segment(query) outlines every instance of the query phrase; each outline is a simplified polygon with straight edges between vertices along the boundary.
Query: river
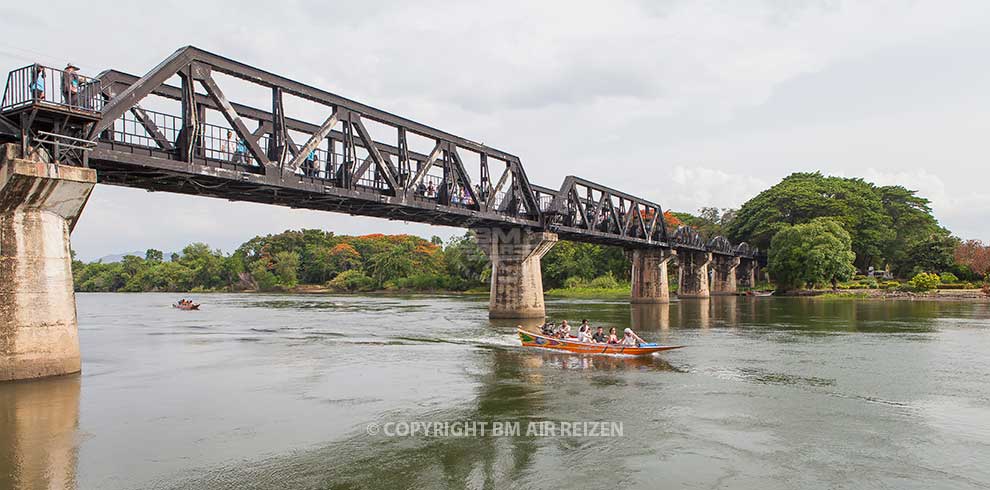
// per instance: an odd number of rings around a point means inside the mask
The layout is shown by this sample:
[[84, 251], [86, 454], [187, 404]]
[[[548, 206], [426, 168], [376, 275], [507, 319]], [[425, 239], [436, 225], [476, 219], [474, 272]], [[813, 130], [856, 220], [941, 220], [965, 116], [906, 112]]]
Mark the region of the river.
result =
[[[533, 488], [970, 489], [990, 485], [990, 304], [727, 297], [634, 307], [624, 302], [553, 300], [548, 303], [549, 316], [636, 329], [646, 339], [688, 347], [649, 359], [571, 356], [519, 348], [512, 323], [493, 323], [487, 319], [486, 298], [445, 296], [194, 295], [204, 308], [193, 313], [170, 308], [176, 294], [78, 294], [83, 374], [46, 380], [0, 384], [0, 488], [162, 489], [403, 488]], [[426, 423], [445, 424], [447, 432], [405, 434]], [[518, 435], [491, 435], [495, 423], [522, 428]], [[556, 432], [526, 433], [532, 422]]]

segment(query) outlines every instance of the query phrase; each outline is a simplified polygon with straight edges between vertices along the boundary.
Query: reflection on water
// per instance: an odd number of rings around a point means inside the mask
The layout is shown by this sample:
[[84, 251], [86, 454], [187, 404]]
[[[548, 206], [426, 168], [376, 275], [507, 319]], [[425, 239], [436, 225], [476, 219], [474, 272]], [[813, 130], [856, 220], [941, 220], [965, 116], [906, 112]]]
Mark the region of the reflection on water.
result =
[[33, 488], [68, 489], [76, 488], [77, 444], [77, 431], [79, 416], [80, 377], [75, 375], [28, 382], [17, 382], [0, 384], [0, 476], [0, 489]]
[[[984, 304], [830, 301], [801, 299], [726, 297], [648, 305], [590, 301], [550, 301], [547, 312], [555, 321], [588, 319], [594, 325], [635, 328], [646, 339], [689, 347], [650, 358], [582, 356], [519, 348], [514, 321], [489, 321], [484, 298], [315, 296], [203, 295], [201, 312], [180, 312], [167, 307], [174, 298], [155, 294], [81, 295], [79, 301], [84, 374], [76, 377], [0, 385], [0, 438], [3, 442], [0, 488], [334, 488], [571, 488], [576, 489], [686, 487], [717, 488], [978, 488], [990, 484], [990, 434], [979, 423], [990, 410], [989, 307]], [[528, 421], [619, 421], [623, 437], [390, 437], [365, 431], [370, 422]], [[539, 319], [522, 323], [537, 328]]]

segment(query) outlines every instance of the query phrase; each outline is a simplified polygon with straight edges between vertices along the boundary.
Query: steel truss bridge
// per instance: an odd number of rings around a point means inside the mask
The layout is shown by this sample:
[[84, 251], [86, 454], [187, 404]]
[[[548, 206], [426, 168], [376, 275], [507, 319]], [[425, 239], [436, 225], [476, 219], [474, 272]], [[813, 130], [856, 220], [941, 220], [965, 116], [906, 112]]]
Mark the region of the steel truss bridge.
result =
[[[518, 156], [194, 47], [183, 47], [141, 77], [110, 69], [93, 78], [34, 64], [9, 73], [0, 111], [0, 140], [20, 143], [23, 152], [49, 161], [95, 168], [100, 183], [179, 193], [466, 228], [518, 227], [555, 232], [562, 239], [635, 248], [675, 248], [752, 259], [759, 253], [744, 243], [734, 246], [722, 236], [706, 241], [692, 228], [666, 229], [661, 205], [576, 176], [567, 176], [558, 189], [532, 184]], [[264, 109], [231, 100], [220, 86], [245, 83], [271, 100]], [[290, 97], [296, 106], [307, 105], [308, 114], [323, 114], [311, 122], [287, 115], [286, 102]], [[61, 89], [66, 83], [78, 87], [74, 92]]]

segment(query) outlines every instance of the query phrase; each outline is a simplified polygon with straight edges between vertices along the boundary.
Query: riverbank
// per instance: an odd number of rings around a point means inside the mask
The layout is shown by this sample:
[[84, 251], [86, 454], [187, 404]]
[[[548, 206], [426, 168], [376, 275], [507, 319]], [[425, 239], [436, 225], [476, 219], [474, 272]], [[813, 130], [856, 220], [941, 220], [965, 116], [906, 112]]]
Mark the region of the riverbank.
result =
[[910, 300], [981, 302], [990, 302], [990, 298], [980, 289], [950, 290], [936, 290], [925, 292], [915, 292], [879, 289], [864, 289], [853, 291], [829, 290], [804, 290], [778, 295], [786, 297], [811, 297], [821, 299], [853, 299], [876, 300]]

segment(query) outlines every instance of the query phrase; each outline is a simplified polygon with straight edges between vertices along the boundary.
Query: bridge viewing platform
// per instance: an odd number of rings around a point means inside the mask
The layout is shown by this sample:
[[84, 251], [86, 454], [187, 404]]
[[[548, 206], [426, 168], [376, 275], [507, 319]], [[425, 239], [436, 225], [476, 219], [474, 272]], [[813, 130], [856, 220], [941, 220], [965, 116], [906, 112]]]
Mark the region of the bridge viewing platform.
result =
[[[22, 289], [45, 295], [34, 273], [46, 266], [69, 272], [48, 300], [62, 306], [47, 319], [24, 320], [23, 315], [0, 309], [0, 380], [72, 372], [71, 362], [60, 368], [31, 370], [31, 359], [52, 359], [43, 338], [57, 338], [78, 361], [68, 234], [96, 183], [473, 229], [492, 262], [491, 317], [544, 317], [540, 259], [558, 239], [619, 246], [628, 250], [633, 263], [633, 302], [668, 302], [667, 264], [677, 257], [681, 297], [702, 297], [753, 284], [759, 253], [745, 244], [734, 246], [721, 236], [706, 242], [691, 228], [666, 229], [661, 205], [586, 179], [567, 175], [559, 187], [544, 187], [531, 183], [518, 156], [194, 47], [181, 48], [141, 77], [112, 69], [87, 78], [73, 69], [59, 70], [35, 64], [9, 72], [0, 108], [0, 144], [4, 145], [0, 170], [0, 220], [4, 233], [0, 261], [0, 291], [22, 309], [38, 298], [18, 295]], [[66, 326], [72, 335], [38, 330], [53, 322]], [[43, 261], [32, 255], [40, 246], [47, 250]], [[40, 228], [27, 224], [33, 219], [48, 223]]]

